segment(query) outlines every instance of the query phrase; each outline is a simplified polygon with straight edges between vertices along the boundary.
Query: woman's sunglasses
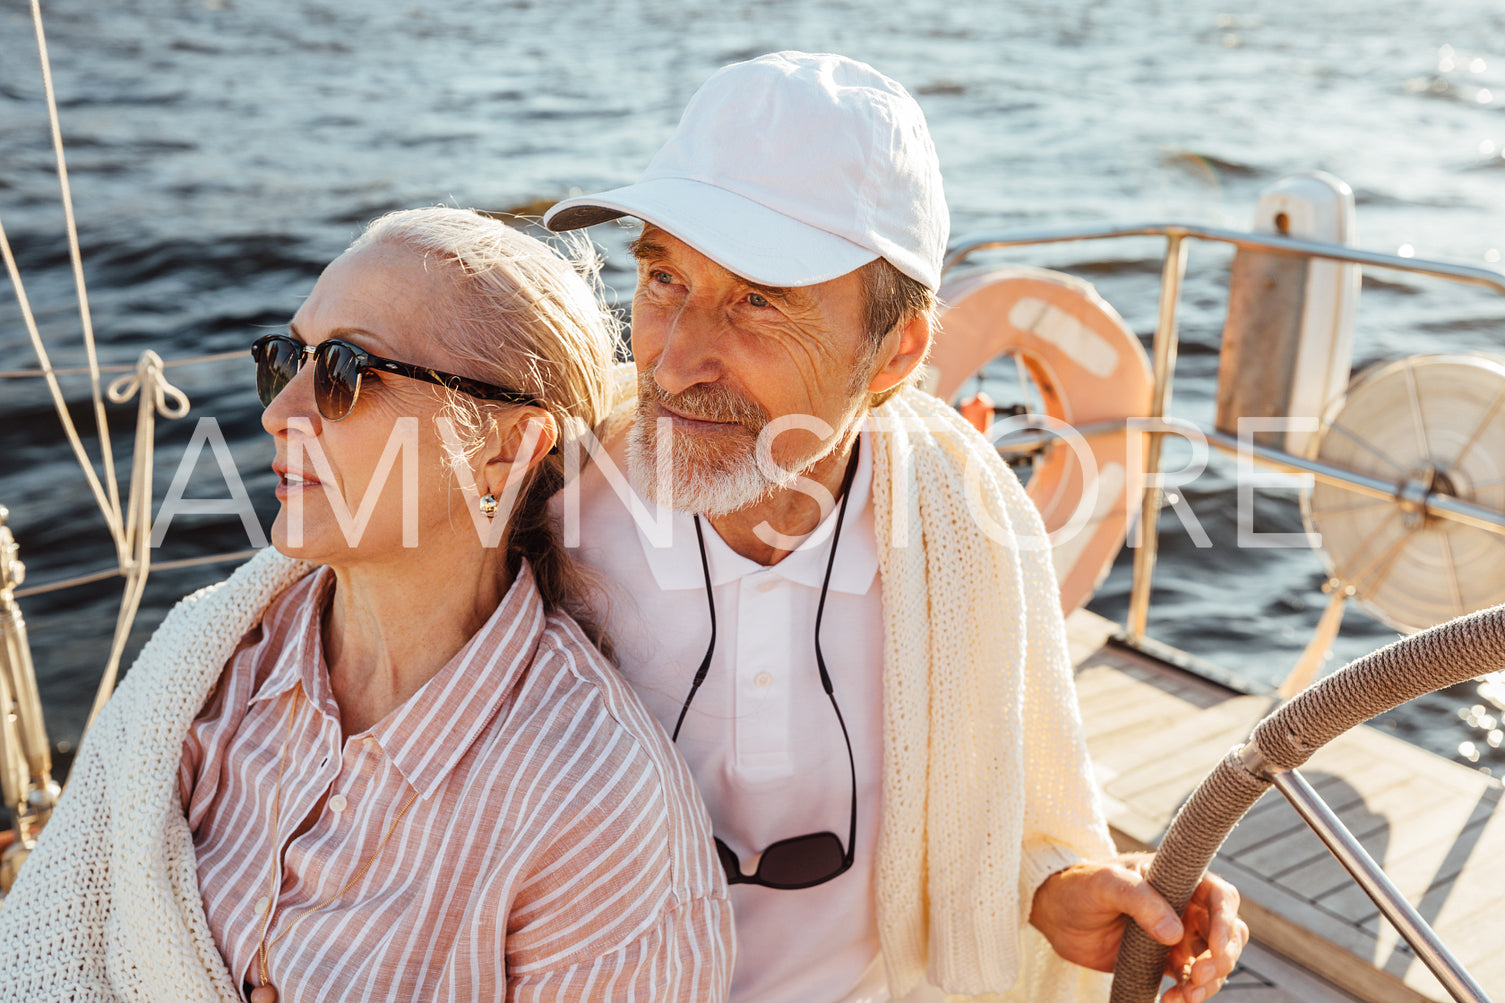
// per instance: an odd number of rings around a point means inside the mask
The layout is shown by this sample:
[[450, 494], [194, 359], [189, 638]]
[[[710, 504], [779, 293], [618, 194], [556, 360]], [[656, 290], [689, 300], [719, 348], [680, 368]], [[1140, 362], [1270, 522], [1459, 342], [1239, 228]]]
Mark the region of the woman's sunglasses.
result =
[[328, 339], [316, 345], [306, 345], [287, 335], [275, 334], [258, 338], [250, 348], [256, 367], [257, 392], [262, 405], [267, 407], [298, 372], [309, 355], [313, 356], [315, 401], [322, 418], [337, 422], [348, 415], [359, 396], [363, 375], [372, 369], [430, 383], [483, 400], [517, 404], [537, 404], [535, 398], [519, 392], [468, 378], [376, 356], [340, 339]]

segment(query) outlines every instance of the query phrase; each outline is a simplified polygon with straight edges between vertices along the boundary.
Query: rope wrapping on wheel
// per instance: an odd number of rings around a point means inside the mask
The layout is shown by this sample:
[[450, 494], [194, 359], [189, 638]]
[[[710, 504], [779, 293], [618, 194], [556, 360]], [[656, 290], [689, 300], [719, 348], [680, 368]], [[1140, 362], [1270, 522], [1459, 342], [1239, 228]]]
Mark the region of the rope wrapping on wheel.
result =
[[[1146, 878], [1179, 914], [1183, 913], [1207, 867], [1235, 824], [1271, 784], [1264, 770], [1257, 773], [1248, 763], [1262, 761], [1270, 774], [1298, 768], [1329, 741], [1378, 714], [1417, 697], [1505, 667], [1505, 609], [1502, 605], [1454, 619], [1393, 643], [1356, 660], [1312, 686], [1267, 716], [1254, 728], [1250, 741], [1252, 754], [1241, 747], [1231, 750], [1174, 816]], [[1169, 951], [1131, 921], [1126, 926], [1112, 986], [1110, 1003], [1149, 1003], [1156, 997]]]
[[1505, 606], [1497, 606], [1451, 620], [1398, 641], [1358, 659], [1313, 686], [1271, 714], [1255, 728], [1252, 736], [1267, 764], [1277, 769], [1294, 769], [1303, 764], [1318, 749], [1351, 728], [1387, 710], [1428, 693], [1500, 669], [1505, 661]]
[[[1147, 880], [1180, 914], [1184, 911], [1209, 863], [1233, 827], [1269, 787], [1270, 782], [1252, 774], [1239, 756], [1240, 748], [1232, 749], [1178, 812], [1151, 865]], [[1156, 998], [1169, 949], [1155, 941], [1132, 921], [1127, 921], [1113, 980], [1110, 1003], [1145, 1003]]]

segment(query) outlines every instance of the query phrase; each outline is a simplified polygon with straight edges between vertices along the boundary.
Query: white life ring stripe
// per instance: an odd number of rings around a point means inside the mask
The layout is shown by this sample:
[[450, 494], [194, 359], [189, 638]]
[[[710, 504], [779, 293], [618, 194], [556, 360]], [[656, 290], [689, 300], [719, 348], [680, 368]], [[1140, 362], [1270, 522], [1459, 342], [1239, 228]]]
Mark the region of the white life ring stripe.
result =
[[1024, 297], [1010, 310], [1009, 323], [1022, 330], [1033, 332], [1046, 342], [1054, 345], [1094, 376], [1105, 379], [1118, 369], [1120, 357], [1114, 345], [1065, 311], [1036, 297]]
[[[946, 283], [940, 293], [947, 305], [929, 362], [939, 373], [937, 392], [948, 399], [995, 355], [1011, 354], [1038, 386], [1048, 417], [1078, 427], [1147, 415], [1150, 407], [1153, 383], [1149, 361], [1137, 337], [1087, 282], [1058, 272], [1022, 267], [1004, 267], [972, 273]], [[1145, 482], [1141, 468], [1129, 468], [1131, 432], [1125, 429], [1090, 437], [1086, 451], [1061, 442], [1048, 448], [1037, 463], [1027, 489], [1054, 540], [1052, 551], [1064, 609], [1067, 613], [1085, 603], [1107, 573], [1126, 536], [1128, 524], [1138, 510]], [[1091, 506], [1084, 521], [1081, 508]]]

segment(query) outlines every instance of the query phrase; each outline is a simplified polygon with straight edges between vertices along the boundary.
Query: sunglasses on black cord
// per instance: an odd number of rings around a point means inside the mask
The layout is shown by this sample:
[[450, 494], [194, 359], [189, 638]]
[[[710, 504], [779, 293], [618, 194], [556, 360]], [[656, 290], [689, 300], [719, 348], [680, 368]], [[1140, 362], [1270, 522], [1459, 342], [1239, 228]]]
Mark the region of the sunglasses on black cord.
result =
[[[838, 835], [828, 831], [782, 839], [768, 846], [761, 855], [754, 875], [743, 874], [740, 858], [718, 837], [713, 838], [728, 885], [751, 884], [781, 890], [796, 890], [820, 885], [846, 872], [854, 863], [857, 816], [855, 763], [847, 727], [834, 695], [834, 688], [825, 664], [820, 642], [820, 630], [828, 588], [858, 456], [854, 447], [840, 490], [842, 497], [818, 605], [815, 629], [815, 655], [822, 685], [836, 715], [845, 742], [851, 778], [851, 804], [849, 833], [845, 849]], [[716, 635], [716, 612], [700, 517], [694, 519], [710, 613], [711, 639], [677, 720], [671, 740], [676, 740], [688, 709], [707, 674], [714, 651]]]
[[535, 398], [522, 393], [473, 379], [377, 356], [343, 340], [329, 339], [314, 345], [306, 345], [287, 335], [271, 334], [257, 339], [250, 348], [256, 367], [257, 392], [262, 405], [267, 407], [297, 374], [310, 354], [314, 359], [314, 389], [315, 401], [322, 418], [337, 422], [348, 415], [359, 395], [363, 376], [370, 370], [398, 375], [436, 385], [483, 400], [525, 405], [536, 404]]

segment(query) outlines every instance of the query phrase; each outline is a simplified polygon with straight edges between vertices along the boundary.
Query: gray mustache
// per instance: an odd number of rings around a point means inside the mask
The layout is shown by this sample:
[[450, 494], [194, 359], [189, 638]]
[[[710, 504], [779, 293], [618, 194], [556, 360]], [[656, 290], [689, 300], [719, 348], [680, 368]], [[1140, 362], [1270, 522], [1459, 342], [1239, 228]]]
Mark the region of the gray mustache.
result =
[[668, 394], [656, 383], [654, 370], [639, 374], [639, 402], [655, 402], [684, 415], [710, 421], [738, 423], [756, 432], [768, 423], [769, 417], [765, 409], [725, 388], [717, 385], [696, 385], [676, 394]]

